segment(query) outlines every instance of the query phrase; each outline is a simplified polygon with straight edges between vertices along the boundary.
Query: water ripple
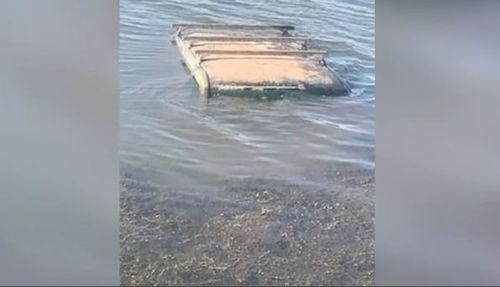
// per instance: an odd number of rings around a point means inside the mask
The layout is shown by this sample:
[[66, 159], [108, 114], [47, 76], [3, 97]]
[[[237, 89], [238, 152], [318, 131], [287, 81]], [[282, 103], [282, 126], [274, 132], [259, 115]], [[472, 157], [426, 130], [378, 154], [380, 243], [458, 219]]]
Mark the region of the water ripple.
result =
[[[123, 164], [153, 169], [176, 181], [186, 180], [188, 185], [195, 181], [214, 185], [220, 180], [250, 176], [303, 180], [305, 174], [319, 166], [339, 167], [347, 165], [374, 167], [374, 133], [374, 2], [366, 0], [306, 0], [277, 0], [237, 1], [223, 0], [171, 1], [149, 0], [137, 1], [125, 0], [120, 2], [121, 142], [121, 159]], [[287, 23], [296, 25], [297, 33], [313, 37], [312, 45], [330, 50], [326, 63], [350, 84], [353, 92], [350, 96], [341, 98], [308, 97], [270, 101], [236, 98], [216, 98], [207, 103], [200, 100], [196, 86], [190, 76], [180, 64], [180, 55], [171, 43], [172, 33], [171, 24], [177, 22], [240, 23], [258, 24]]]

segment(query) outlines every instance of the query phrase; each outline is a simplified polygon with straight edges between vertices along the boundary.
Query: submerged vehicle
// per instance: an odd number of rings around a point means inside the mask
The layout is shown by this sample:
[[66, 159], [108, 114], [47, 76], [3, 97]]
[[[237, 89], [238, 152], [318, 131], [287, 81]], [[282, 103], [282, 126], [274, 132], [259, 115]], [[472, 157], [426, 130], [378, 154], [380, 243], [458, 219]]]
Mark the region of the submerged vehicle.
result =
[[184, 60], [185, 65], [189, 70], [198, 85], [201, 94], [206, 97], [229, 94], [245, 96], [255, 94], [261, 94], [280, 95], [287, 92], [297, 92], [330, 96], [347, 94], [350, 90], [346, 83], [332, 70], [325, 63], [326, 50], [310, 49], [308, 38], [290, 34], [296, 27], [288, 25], [237, 25], [215, 24], [174, 24], [175, 34], [175, 42]]

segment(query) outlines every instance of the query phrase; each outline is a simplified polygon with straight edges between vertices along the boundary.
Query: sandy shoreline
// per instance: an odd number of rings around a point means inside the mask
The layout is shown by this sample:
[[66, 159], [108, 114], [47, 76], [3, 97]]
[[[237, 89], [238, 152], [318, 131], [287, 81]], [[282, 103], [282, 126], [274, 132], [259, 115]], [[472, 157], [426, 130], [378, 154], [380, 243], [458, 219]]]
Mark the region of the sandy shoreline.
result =
[[331, 176], [331, 188], [323, 189], [316, 187], [267, 180], [251, 179], [229, 183], [222, 188], [224, 197], [204, 196], [174, 191], [135, 178], [131, 174], [122, 175], [121, 186], [121, 277], [123, 285], [374, 285], [374, 170], [350, 170], [336, 173]]

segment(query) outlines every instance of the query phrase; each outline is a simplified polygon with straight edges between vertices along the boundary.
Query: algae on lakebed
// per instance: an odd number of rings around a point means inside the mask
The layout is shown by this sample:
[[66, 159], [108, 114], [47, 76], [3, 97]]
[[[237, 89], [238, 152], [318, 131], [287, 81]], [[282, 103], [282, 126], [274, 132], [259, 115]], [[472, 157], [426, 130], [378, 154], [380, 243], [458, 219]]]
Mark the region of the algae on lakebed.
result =
[[123, 285], [374, 285], [374, 187], [373, 170], [357, 170], [336, 174], [330, 191], [311, 186], [289, 184], [276, 181], [252, 179], [229, 183], [224, 189], [225, 197], [205, 196], [172, 190], [136, 179], [130, 175], [122, 175], [121, 212], [121, 276]]

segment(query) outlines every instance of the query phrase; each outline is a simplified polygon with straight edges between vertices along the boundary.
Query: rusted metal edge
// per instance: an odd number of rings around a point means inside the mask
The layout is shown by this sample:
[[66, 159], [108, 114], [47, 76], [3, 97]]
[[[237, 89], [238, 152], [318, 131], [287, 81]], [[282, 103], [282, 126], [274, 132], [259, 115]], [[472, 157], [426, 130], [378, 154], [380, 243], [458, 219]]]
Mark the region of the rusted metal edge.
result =
[[342, 94], [348, 94], [352, 92], [351, 88], [348, 82], [344, 79], [340, 77], [336, 71], [328, 66], [324, 61], [323, 59], [323, 63], [325, 67], [325, 68], [329, 70], [333, 76], [333, 78], [334, 78], [340, 82], [340, 86], [344, 89], [343, 90]]
[[228, 29], [267, 29], [288, 30], [293, 30], [296, 28], [292, 25], [274, 25], [240, 24], [209, 24], [189, 23], [177, 23], [172, 25], [173, 28], [190, 28], [213, 29], [219, 29], [223, 28]]
[[[343, 95], [350, 90], [346, 90], [345, 87], [337, 87], [326, 84], [317, 84], [311, 85], [306, 83], [302, 83], [283, 85], [269, 85], [247, 84], [241, 83], [243, 84], [216, 84], [213, 88], [212, 93], [217, 94], [223, 93], [224, 94], [234, 95], [238, 95], [238, 93], [251, 93], [253, 92], [264, 93], [256, 95], [265, 95], [273, 97], [277, 96], [276, 92], [280, 92], [282, 95], [291, 91], [305, 92], [307, 93], [328, 95], [330, 96], [339, 95]], [[251, 94], [244, 94], [247, 95], [253, 95]]]
[[187, 66], [198, 85], [201, 95], [205, 97], [210, 97], [210, 80], [208, 75], [205, 70], [201, 67], [199, 59], [193, 54], [189, 48], [177, 34], [176, 38], [176, 42], [179, 50], [183, 56], [185, 61], [186, 66]]
[[208, 41], [213, 42], [211, 41], [217, 42], [230, 41], [247, 42], [245, 41], [252, 42], [302, 42], [310, 40], [306, 37], [295, 37], [291, 36], [287, 37], [286, 36], [278, 37], [244, 37], [222, 36], [184, 36], [183, 39], [191, 41]]
[[320, 55], [325, 55], [329, 52], [325, 50], [223, 50], [201, 49], [193, 52], [200, 55], [204, 54], [219, 55], [258, 55], [281, 56], [279, 55], [286, 56], [297, 56]]
[[[282, 55], [238, 55], [230, 56], [232, 55], [227, 56], [221, 55], [217, 56], [217, 55], [210, 55], [206, 56], [202, 56], [198, 57], [199, 61], [200, 64], [208, 61], [225, 60], [230, 60], [253, 59], [269, 59], [274, 60], [278, 59], [289, 60], [296, 60], [297, 58], [296, 56]], [[318, 58], [318, 63], [323, 66], [325, 66], [326, 65], [324, 59], [324, 57], [320, 54], [312, 56], [320, 56], [319, 60]]]
[[217, 85], [213, 88], [216, 88], [220, 90], [260, 90], [258, 91], [265, 90], [303, 90], [306, 88], [302, 85], [227, 85], [221, 84], [223, 85]]

